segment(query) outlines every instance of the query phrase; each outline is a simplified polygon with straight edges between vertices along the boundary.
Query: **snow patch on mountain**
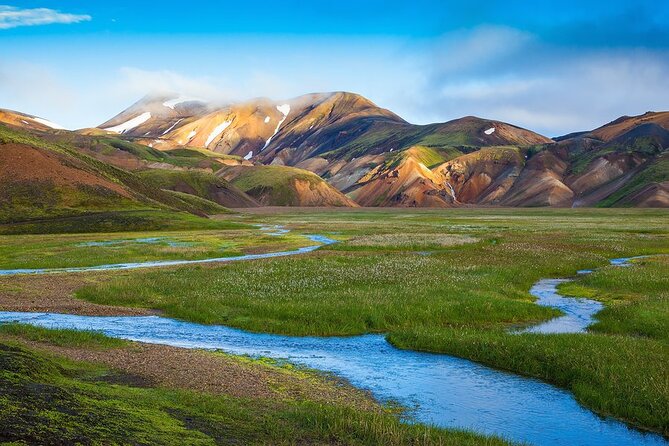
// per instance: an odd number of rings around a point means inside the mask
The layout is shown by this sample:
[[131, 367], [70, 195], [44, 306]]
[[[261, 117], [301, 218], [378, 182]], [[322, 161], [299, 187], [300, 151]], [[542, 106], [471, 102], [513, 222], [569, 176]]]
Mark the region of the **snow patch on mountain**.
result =
[[204, 147], [208, 147], [210, 143], [222, 133], [232, 122], [233, 121], [225, 121], [217, 126], [212, 132], [207, 139]]
[[192, 130], [187, 136], [187, 137], [189, 141], [196, 136], [197, 132], [194, 130]]
[[186, 102], [194, 101], [198, 101], [198, 99], [192, 97], [180, 96], [179, 97], [163, 102], [164, 106], [174, 110], [176, 105]]
[[264, 123], [268, 124], [266, 123], [269, 123], [271, 118], [268, 116], [266, 118], [265, 116]]
[[165, 131], [163, 132], [161, 136], [166, 134], [176, 127], [184, 118], [180, 118], [170, 127]]
[[253, 156], [253, 151], [249, 151], [244, 157], [245, 160], [248, 160], [252, 158]]
[[139, 126], [147, 121], [151, 118], [151, 112], [144, 112], [144, 113], [121, 124], [116, 126], [105, 128], [103, 129], [105, 130], [121, 134], [127, 131], [135, 128]]
[[276, 107], [278, 111], [282, 113], [284, 116], [284, 118], [287, 117], [290, 112], [291, 108], [289, 104], [284, 104]]
[[33, 117], [32, 119], [37, 122], [54, 129], [65, 130], [65, 127], [62, 126], [45, 119], [37, 117]]
[[273, 134], [269, 137], [261, 150], [262, 151], [269, 145], [273, 137], [278, 133], [281, 126], [287, 117], [290, 112], [291, 108], [289, 104], [285, 104], [277, 106], [276, 105], [276, 109], [283, 114], [283, 117], [278, 123]]
[[496, 129], [497, 128], [493, 127], [491, 128], [484, 131], [484, 132], [486, 135], [490, 135], [494, 133]]

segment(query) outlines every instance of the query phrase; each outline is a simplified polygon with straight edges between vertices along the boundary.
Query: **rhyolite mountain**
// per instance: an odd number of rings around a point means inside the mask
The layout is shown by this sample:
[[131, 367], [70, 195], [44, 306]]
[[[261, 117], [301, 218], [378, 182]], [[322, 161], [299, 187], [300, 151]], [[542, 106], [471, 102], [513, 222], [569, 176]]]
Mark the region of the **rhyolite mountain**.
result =
[[[146, 97], [99, 127], [128, 139], [163, 150], [192, 147], [240, 157], [257, 165], [290, 166], [314, 172], [361, 206], [400, 206], [443, 207], [467, 205], [532, 206], [668, 206], [667, 137], [669, 126], [669, 112], [651, 113], [635, 117], [623, 117], [592, 131], [576, 133], [553, 139], [501, 121], [469, 117], [428, 125], [414, 125], [363, 97], [352, 93], [337, 92], [312, 94], [284, 101], [260, 99], [220, 106], [180, 97]], [[243, 169], [228, 169], [227, 178]]]
[[[111, 213], [122, 211], [151, 209], [158, 210], [184, 211], [199, 215], [226, 212], [225, 208], [213, 201], [154, 186], [136, 174], [97, 159], [78, 146], [69, 142], [72, 133], [60, 130], [62, 137], [57, 133], [33, 129], [32, 121], [22, 120], [32, 130], [0, 124], [0, 223], [21, 222], [43, 218], [65, 217], [93, 213]], [[232, 186], [225, 184], [231, 193], [245, 195]]]
[[485, 205], [502, 206], [628, 206], [669, 207], [669, 112], [650, 112], [640, 116], [622, 117], [599, 128], [552, 139], [501, 121], [471, 117], [427, 125], [415, 125], [351, 92], [309, 94], [285, 101], [258, 99], [223, 105], [173, 95], [144, 98], [97, 128], [68, 131], [46, 119], [10, 110], [0, 110], [0, 140], [1, 200], [7, 216], [52, 215], [90, 207], [98, 209], [152, 205], [204, 214], [230, 207], [269, 205], [292, 206], [373, 206], [442, 207]]

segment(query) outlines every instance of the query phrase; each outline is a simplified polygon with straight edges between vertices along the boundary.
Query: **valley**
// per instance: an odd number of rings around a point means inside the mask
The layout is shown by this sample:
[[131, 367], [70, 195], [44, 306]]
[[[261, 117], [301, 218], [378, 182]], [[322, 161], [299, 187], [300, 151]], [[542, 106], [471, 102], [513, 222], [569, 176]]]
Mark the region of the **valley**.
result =
[[434, 0], [195, 2], [14, 0], [0, 8], [0, 446], [669, 446], [669, 88], [669, 2], [588, 0], [548, 2]]
[[[484, 378], [498, 369], [514, 373], [527, 398], [537, 398], [542, 392], [516, 375], [532, 377], [557, 386], [554, 411], [576, 410], [572, 420], [598, 420], [588, 410], [666, 435], [666, 421], [661, 415], [669, 400], [666, 371], [666, 272], [669, 249], [665, 210], [495, 209], [433, 210], [351, 209], [345, 212], [328, 209], [255, 208], [245, 213], [223, 214], [210, 221], [235, 227], [162, 233], [164, 245], [150, 243], [144, 255], [147, 261], [164, 255], [167, 247], [183, 257], [198, 245], [225, 253], [233, 243], [241, 253], [267, 253], [311, 245], [304, 235], [324, 235], [339, 242], [300, 255], [235, 262], [169, 266], [153, 269], [0, 276], [0, 308], [4, 319], [47, 327], [47, 331], [35, 333], [25, 325], [3, 325], [0, 339], [27, 355], [56, 354], [58, 361], [85, 360], [85, 366], [113, 376], [137, 376], [120, 384], [81, 381], [81, 371], [67, 381], [42, 373], [31, 378], [113, 398], [123, 414], [128, 392], [143, 392], [144, 410], [165, 417], [162, 426], [172, 426], [176, 412], [197, 414], [205, 424], [187, 424], [187, 434], [214, 443], [223, 437], [204, 425], [229, 426], [235, 437], [251, 444], [273, 438], [278, 444], [294, 438], [328, 438], [355, 444], [403, 444], [418, 436], [427, 444], [496, 444], [494, 439], [459, 433], [452, 428], [467, 428], [517, 441], [552, 444], [538, 432], [553, 432], [558, 445], [579, 430], [564, 431], [563, 423], [550, 427], [534, 415], [518, 425], [504, 418], [505, 411], [490, 410], [490, 418], [479, 417], [487, 402], [455, 375], [430, 372], [424, 360], [453, 362], [451, 367], [461, 368], [454, 356], [492, 367], [488, 369], [472, 363], [475, 388], [491, 393], [502, 378]], [[353, 396], [350, 386], [336, 387], [327, 405], [321, 407], [312, 393], [256, 395], [242, 403], [237, 385], [216, 392], [206, 384], [165, 382], [161, 370], [180, 366], [145, 362], [154, 355], [154, 342], [283, 359], [332, 372], [376, 397]], [[85, 263], [98, 265], [110, 259], [141, 261], [136, 246], [160, 232], [65, 234], [65, 243], [51, 245], [36, 235], [5, 235], [6, 240], [15, 239], [13, 260], [2, 267], [30, 266], [31, 250], [60, 253], [48, 266], [55, 267], [58, 256], [71, 265], [82, 265], [80, 249], [98, 249]], [[602, 268], [559, 286], [560, 292], [599, 300], [604, 306], [587, 334], [516, 334], [512, 331], [560, 316], [560, 310], [536, 305], [529, 290], [541, 278], [573, 276], [577, 270]], [[373, 356], [323, 356], [332, 342], [336, 352], [359, 351], [356, 342], [370, 343], [371, 350], [384, 352], [376, 359], [405, 365], [416, 351], [435, 352], [419, 362], [431, 385], [401, 381], [391, 390], [356, 374], [359, 367], [393, 370], [376, 364]], [[426, 401], [401, 417], [414, 422], [396, 424], [398, 405], [410, 409], [412, 391], [429, 398], [428, 386], [457, 398], [448, 404], [465, 405], [477, 416], [449, 422], [448, 411], [425, 414]], [[665, 444], [660, 436], [646, 435], [611, 421], [603, 421], [600, 444]], [[230, 416], [231, 404], [244, 404], [251, 413], [281, 420], [282, 430], [261, 433], [262, 425], [242, 429]], [[110, 335], [148, 342], [134, 347], [92, 348], [90, 343], [115, 342], [79, 332], [49, 330], [94, 328]], [[286, 388], [282, 380], [297, 379], [305, 392], [325, 377], [279, 372], [278, 390]], [[607, 266], [608, 259], [647, 254], [628, 267]], [[221, 373], [233, 373], [225, 367], [261, 367], [232, 355]], [[116, 349], [144, 349], [144, 353], [119, 363]], [[286, 336], [320, 336], [290, 339], [292, 348], [307, 342], [310, 356], [281, 344]], [[171, 401], [184, 385], [199, 397]], [[218, 401], [213, 412], [203, 416], [198, 401]], [[151, 428], [151, 436], [169, 444], [170, 434]], [[259, 413], [256, 405], [268, 397], [277, 403]], [[199, 335], [168, 340], [191, 327]], [[134, 325], [133, 315], [149, 318], [136, 320], [141, 333], [123, 332]], [[148, 432], [141, 415], [132, 425], [140, 432]], [[131, 384], [151, 378], [166, 390], [151, 390], [155, 384]], [[298, 417], [299, 410], [314, 410], [315, 419]], [[207, 342], [201, 337], [211, 330], [224, 330]], [[58, 313], [83, 314], [79, 323]], [[511, 394], [494, 398], [513, 405]], [[255, 371], [241, 374], [244, 387]], [[376, 345], [385, 338], [398, 349]], [[435, 423], [442, 428], [429, 428], [419, 422]], [[187, 354], [178, 348], [168, 356]], [[111, 319], [84, 318], [102, 314]], [[444, 376], [453, 376], [453, 382], [441, 382]], [[27, 434], [18, 418], [19, 433]], [[166, 242], [192, 245], [171, 247]], [[211, 417], [229, 420], [221, 425]], [[521, 404], [531, 411], [529, 399]]]
[[[567, 444], [589, 434], [589, 444], [667, 444], [669, 397], [666, 276], [669, 247], [666, 152], [669, 122], [665, 112], [622, 118], [595, 130], [551, 139], [509, 124], [471, 117], [425, 126], [412, 125], [356, 94], [311, 94], [281, 103], [264, 100], [221, 106], [181, 98], [147, 97], [97, 128], [69, 131], [30, 115], [5, 111], [0, 116], [0, 343], [3, 392], [13, 396], [0, 402], [1, 439], [45, 443], [50, 436], [66, 442], [121, 442], [122, 428], [110, 421], [110, 409], [134, 438], [167, 445], [186, 437], [192, 444], [296, 444]], [[632, 256], [629, 266], [608, 265], [609, 260]], [[79, 411], [94, 414], [83, 425]], [[561, 416], [544, 418], [545, 410]], [[33, 395], [31, 388], [50, 389]]]

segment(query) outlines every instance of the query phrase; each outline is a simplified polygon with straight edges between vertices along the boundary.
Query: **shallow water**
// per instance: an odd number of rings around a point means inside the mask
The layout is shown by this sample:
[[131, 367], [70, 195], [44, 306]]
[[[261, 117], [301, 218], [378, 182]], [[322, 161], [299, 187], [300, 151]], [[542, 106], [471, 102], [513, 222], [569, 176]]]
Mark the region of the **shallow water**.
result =
[[[535, 333], [584, 333], [590, 325], [595, 322], [594, 316], [605, 307], [602, 303], [591, 299], [566, 297], [559, 294], [557, 288], [561, 283], [570, 282], [575, 279], [541, 279], [530, 289], [530, 293], [537, 298], [536, 304], [560, 309], [564, 315], [526, 329], [521, 331]], [[626, 267], [631, 265], [630, 260], [645, 258], [649, 256], [637, 256], [633, 257], [611, 259], [610, 264], [614, 266]], [[579, 275], [592, 274], [596, 270], [578, 270]]]
[[641, 433], [613, 420], [600, 418], [579, 405], [570, 393], [539, 381], [491, 369], [469, 361], [449, 356], [400, 350], [393, 347], [380, 335], [320, 338], [283, 336], [251, 333], [222, 326], [206, 326], [156, 316], [128, 317], [99, 317], [38, 313], [0, 312], [0, 323], [14, 321], [51, 328], [93, 329], [118, 338], [190, 348], [218, 349], [233, 353], [284, 359], [313, 368], [334, 373], [349, 380], [353, 385], [369, 390], [381, 400], [396, 400], [406, 406], [417, 406], [413, 413], [417, 420], [445, 427], [469, 428], [482, 433], [501, 435], [509, 439], [540, 445], [668, 445], [660, 436]]
[[[450, 428], [468, 428], [482, 433], [499, 435], [511, 440], [540, 445], [669, 445], [660, 435], [642, 433], [614, 420], [601, 418], [578, 404], [570, 393], [539, 381], [491, 369], [473, 362], [451, 356], [400, 350], [391, 346], [381, 334], [350, 337], [295, 337], [253, 333], [222, 326], [207, 326], [154, 316], [101, 317], [40, 313], [0, 312], [0, 323], [19, 322], [50, 328], [66, 328], [101, 331], [109, 336], [143, 342], [170, 345], [179, 347], [221, 350], [231, 353], [282, 359], [332, 373], [349, 380], [353, 385], [369, 390], [382, 401], [397, 401], [406, 407], [415, 407], [412, 413], [416, 420]], [[597, 301], [565, 298], [557, 293], [556, 286], [566, 279], [546, 279], [537, 282], [530, 292], [538, 298], [537, 304], [561, 308], [566, 315], [528, 329], [539, 333], [582, 332], [592, 321], [592, 316], [602, 307]], [[75, 268], [0, 270], [0, 275], [35, 274], [143, 268], [161, 266], [248, 260], [295, 255], [309, 252], [336, 241], [324, 236], [307, 236], [315, 245], [289, 251], [212, 259], [132, 263]], [[261, 227], [261, 231], [275, 235], [287, 233], [280, 227]], [[629, 259], [615, 259], [612, 264], [626, 265]]]
[[176, 241], [166, 237], [144, 237], [146, 238], [126, 239], [121, 239], [101, 241], [93, 241], [77, 243], [75, 246], [82, 247], [102, 247], [127, 244], [158, 244], [163, 243], [168, 246], [173, 247], [183, 247], [192, 246], [193, 243]]
[[267, 253], [193, 260], [179, 260], [139, 262], [99, 265], [86, 267], [51, 268], [35, 269], [12, 269], [0, 270], [0, 276], [5, 276], [27, 274], [40, 274], [63, 273], [134, 269], [171, 266], [211, 263], [223, 263], [235, 261], [242, 261], [289, 256], [307, 253], [315, 250], [322, 246], [336, 243], [336, 241], [325, 236], [319, 235], [308, 235], [307, 238], [311, 241], [317, 244], [288, 251], [273, 252]]

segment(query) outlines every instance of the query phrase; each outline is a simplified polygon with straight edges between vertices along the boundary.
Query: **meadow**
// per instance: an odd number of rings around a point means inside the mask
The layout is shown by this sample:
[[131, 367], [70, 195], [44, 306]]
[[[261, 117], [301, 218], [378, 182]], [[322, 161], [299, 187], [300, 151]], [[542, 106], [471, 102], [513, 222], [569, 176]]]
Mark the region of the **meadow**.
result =
[[[206, 256], [220, 248], [232, 252], [265, 252], [310, 244], [302, 235], [322, 234], [340, 241], [306, 255], [238, 263], [189, 266], [138, 271], [117, 271], [76, 290], [76, 297], [100, 304], [155, 309], [170, 317], [208, 324], [222, 324], [258, 332], [327, 336], [385, 333], [389, 341], [400, 348], [449, 354], [477, 361], [492, 367], [540, 379], [570, 390], [581, 403], [601, 414], [616, 417], [641, 428], [669, 434], [669, 361], [668, 326], [669, 228], [669, 212], [660, 210], [488, 209], [430, 210], [319, 210], [270, 208], [220, 216], [207, 225], [236, 225], [234, 229], [206, 229], [201, 226], [191, 231], [77, 234], [54, 236], [4, 236], [3, 265], [57, 264], [56, 260], [93, 263], [142, 255], [158, 258], [171, 255]], [[320, 405], [311, 401], [282, 403], [261, 408], [257, 402], [203, 398], [173, 390], [107, 388], [102, 384], [79, 383], [75, 374], [65, 381], [60, 376], [48, 375], [48, 382], [122, 401], [142, 400], [142, 413], [154, 416], [157, 408], [171, 407], [203, 426], [228, 416], [226, 435], [239, 431], [250, 444], [266, 437], [279, 444], [296, 435], [307, 443], [338, 441], [348, 444], [451, 444], [496, 444], [496, 440], [400, 423], [395, 414], [363, 411], [335, 405]], [[511, 333], [516, 329], [558, 316], [559, 310], [537, 306], [528, 290], [538, 279], [574, 276], [579, 269], [602, 268], [561, 287], [562, 293], [601, 300], [606, 305], [588, 334], [551, 335]], [[160, 243], [137, 246], [124, 242], [83, 249], [81, 243], [133, 240], [149, 236], [185, 244], [182, 252]], [[627, 268], [608, 266], [609, 258], [650, 255]], [[285, 225], [292, 232], [278, 236], [261, 235], [256, 225]], [[12, 329], [23, 339], [48, 339], [48, 334]], [[254, 428], [228, 413], [242, 413], [256, 424]], [[174, 429], [173, 420], [161, 419], [157, 426]], [[38, 259], [40, 251], [53, 254], [45, 259]], [[135, 421], [141, 435], [144, 421]], [[63, 334], [53, 337], [64, 343]]]
[[290, 234], [280, 237], [273, 236], [255, 226], [238, 224], [229, 224], [234, 229], [208, 230], [124, 232], [120, 233], [60, 234], [0, 235], [0, 269], [78, 267], [131, 262], [142, 262], [160, 260], [192, 260], [222, 257], [233, 257], [251, 253], [276, 251], [294, 249], [309, 243], [305, 238], [297, 234]]
[[[124, 273], [116, 279], [84, 287], [77, 292], [78, 297], [96, 303], [157, 309], [172, 317], [208, 324], [223, 324], [254, 331], [299, 335], [348, 335], [377, 332], [387, 334], [390, 341], [403, 348], [452, 354], [518, 373], [543, 379], [571, 390], [581, 402], [602, 414], [615, 416], [646, 428], [667, 433], [669, 428], [669, 376], [665, 366], [669, 361], [669, 348], [661, 334], [667, 322], [667, 311], [655, 311], [666, 305], [665, 282], [667, 263], [648, 260], [626, 271], [660, 294], [609, 306], [589, 335], [513, 335], [510, 330], [554, 317], [559, 311], [535, 305], [528, 291], [537, 279], [572, 276], [580, 269], [603, 267], [601, 275], [616, 267], [606, 267], [609, 258], [669, 253], [668, 215], [665, 211], [641, 210], [494, 210], [420, 211], [301, 211], [248, 215], [246, 222], [283, 223], [298, 233], [320, 233], [342, 240], [307, 256], [237, 264]], [[595, 283], [589, 296], [610, 303], [609, 294], [619, 286], [615, 280]], [[620, 328], [620, 324], [651, 326], [648, 330]], [[637, 321], [620, 321], [621, 315], [638, 313]]]

